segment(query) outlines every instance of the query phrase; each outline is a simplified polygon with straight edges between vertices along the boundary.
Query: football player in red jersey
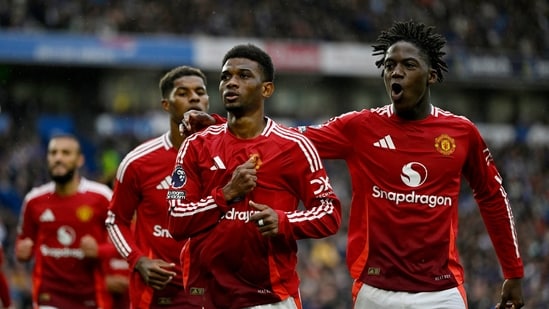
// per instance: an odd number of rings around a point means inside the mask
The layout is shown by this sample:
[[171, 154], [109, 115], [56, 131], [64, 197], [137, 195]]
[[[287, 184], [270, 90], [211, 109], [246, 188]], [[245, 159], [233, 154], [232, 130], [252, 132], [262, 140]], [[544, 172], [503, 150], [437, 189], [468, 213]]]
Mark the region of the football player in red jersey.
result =
[[489, 150], [475, 125], [463, 116], [458, 116], [433, 105], [429, 87], [443, 80], [443, 72], [448, 68], [442, 58], [446, 40], [431, 27], [411, 21], [395, 23], [380, 34], [374, 46], [374, 54], [381, 57], [375, 64], [382, 69], [382, 75], [391, 104], [382, 107], [348, 113], [332, 119], [320, 126], [300, 128], [315, 143], [322, 158], [346, 160], [354, 186], [348, 235], [347, 262], [351, 275], [355, 281], [353, 292], [356, 308], [430, 308], [463, 309], [467, 308], [463, 268], [460, 263], [457, 247], [458, 223], [458, 203], [462, 177], [468, 181], [478, 205], [501, 265], [504, 278], [498, 308], [521, 308], [524, 304], [521, 282], [524, 273], [512, 211], [498, 171]]
[[[181, 146], [174, 169], [172, 187], [168, 194], [170, 206], [169, 231], [175, 239], [189, 239], [190, 246], [198, 246], [202, 253], [200, 259], [183, 260], [184, 269], [200, 269], [209, 282], [205, 295], [214, 304], [214, 308], [260, 308], [284, 309], [301, 308], [299, 289], [299, 278], [296, 272], [297, 256], [297, 240], [307, 238], [321, 238], [335, 234], [338, 230], [341, 218], [340, 202], [333, 190], [317, 152], [308, 139], [301, 134], [277, 123], [264, 115], [264, 101], [274, 93], [274, 69], [270, 56], [258, 47], [249, 44], [235, 46], [224, 56], [219, 88], [228, 117], [226, 124], [209, 127], [200, 133], [189, 136]], [[305, 209], [298, 208], [301, 200]], [[186, 255], [185, 247], [182, 256]]]
[[25, 197], [19, 223], [14, 256], [20, 261], [28, 261], [34, 257], [34, 265], [32, 277], [32, 298], [34, 308], [69, 308], [79, 309], [104, 308], [105, 296], [105, 279], [98, 259], [86, 256], [80, 246], [80, 240], [87, 235], [94, 238], [100, 244], [106, 243], [108, 238], [104, 223], [112, 192], [110, 188], [103, 184], [81, 177], [79, 170], [84, 165], [84, 158], [78, 140], [72, 135], [62, 134], [51, 137], [47, 151], [48, 170], [52, 181], [32, 189]]
[[[200, 308], [204, 307], [203, 286], [185, 286], [179, 256], [185, 240], [174, 240], [168, 231], [168, 210], [166, 195], [172, 181], [171, 175], [179, 147], [186, 138], [186, 134], [180, 132], [179, 128], [185, 112], [192, 110], [207, 112], [209, 105], [209, 98], [206, 87], [207, 83], [206, 76], [197, 67], [181, 66], [168, 71], [159, 82], [162, 109], [169, 114], [169, 131], [136, 147], [125, 156], [118, 168], [114, 185], [114, 192], [106, 225], [111, 239], [121, 256], [126, 259], [132, 271], [130, 281], [130, 300], [133, 309], [163, 308]], [[186, 276], [193, 275], [191, 270]]]

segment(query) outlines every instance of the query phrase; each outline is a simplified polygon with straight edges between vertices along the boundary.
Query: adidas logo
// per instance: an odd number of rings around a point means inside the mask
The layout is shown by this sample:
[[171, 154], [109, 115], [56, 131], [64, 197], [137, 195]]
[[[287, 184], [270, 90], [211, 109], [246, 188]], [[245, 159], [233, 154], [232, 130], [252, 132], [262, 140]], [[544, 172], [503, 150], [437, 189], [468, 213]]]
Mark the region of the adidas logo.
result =
[[388, 149], [396, 149], [394, 144], [390, 135], [387, 135], [381, 139], [373, 144], [376, 147]]
[[210, 170], [214, 171], [215, 170], [222, 169], [226, 169], [226, 167], [223, 162], [219, 156], [215, 156], [213, 159], [214, 161], [214, 165], [210, 167]]
[[172, 179], [170, 175], [167, 175], [156, 187], [156, 189], [161, 190], [166, 190], [170, 189], [172, 181]]
[[55, 217], [50, 209], [47, 209], [40, 215], [39, 220], [41, 222], [53, 222], [55, 221]]

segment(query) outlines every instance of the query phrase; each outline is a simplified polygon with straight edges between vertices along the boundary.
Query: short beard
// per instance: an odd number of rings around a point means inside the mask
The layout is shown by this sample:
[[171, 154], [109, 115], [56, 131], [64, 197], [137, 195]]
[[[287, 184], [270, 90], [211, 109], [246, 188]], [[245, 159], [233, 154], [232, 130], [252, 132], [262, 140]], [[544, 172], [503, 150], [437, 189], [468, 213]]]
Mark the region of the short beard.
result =
[[51, 175], [51, 172], [50, 175], [51, 179], [57, 184], [63, 185], [66, 184], [72, 180], [74, 176], [75, 172], [74, 170], [72, 171], [70, 171], [63, 175]]

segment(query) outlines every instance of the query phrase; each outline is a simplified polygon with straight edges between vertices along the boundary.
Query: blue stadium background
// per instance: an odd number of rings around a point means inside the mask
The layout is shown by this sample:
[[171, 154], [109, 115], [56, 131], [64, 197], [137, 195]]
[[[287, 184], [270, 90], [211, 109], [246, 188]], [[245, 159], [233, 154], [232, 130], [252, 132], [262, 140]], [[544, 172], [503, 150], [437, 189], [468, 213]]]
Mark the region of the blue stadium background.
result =
[[[54, 132], [60, 130], [74, 132], [82, 139], [87, 160], [85, 175], [108, 183], [122, 156], [139, 142], [167, 130], [167, 116], [160, 111], [158, 80], [171, 67], [184, 64], [197, 66], [206, 71], [212, 112], [223, 113], [217, 90], [221, 57], [233, 44], [253, 42], [265, 48], [273, 57], [277, 68], [276, 93], [267, 103], [267, 111], [273, 118], [291, 125], [317, 123], [344, 112], [388, 104], [379, 73], [373, 64], [371, 45], [379, 32], [396, 20], [415, 19], [437, 27], [448, 39], [447, 54], [449, 69], [445, 82], [432, 88], [433, 104], [475, 120], [490, 145], [505, 182], [517, 221], [525, 267], [524, 290], [528, 308], [549, 308], [549, 59], [549, 3], [545, 0], [516, 1], [478, 0], [424, 0], [258, 1], [242, 0], [224, 1], [74, 0], [0, 0], [0, 211], [2, 227], [0, 232], [7, 258], [5, 267], [18, 308], [28, 308], [30, 266], [14, 262], [13, 243], [22, 197], [31, 187], [48, 180], [44, 165], [46, 139]], [[300, 261], [301, 289], [305, 309], [350, 309], [350, 279], [344, 263], [346, 227], [345, 223], [339, 233], [329, 239], [300, 242]], [[459, 247], [465, 268], [470, 309], [492, 308], [498, 297], [501, 280], [501, 272], [469, 189], [465, 185], [461, 198]], [[346, 168], [341, 162], [327, 161], [327, 166], [333, 183], [345, 206], [350, 204], [350, 186]]]

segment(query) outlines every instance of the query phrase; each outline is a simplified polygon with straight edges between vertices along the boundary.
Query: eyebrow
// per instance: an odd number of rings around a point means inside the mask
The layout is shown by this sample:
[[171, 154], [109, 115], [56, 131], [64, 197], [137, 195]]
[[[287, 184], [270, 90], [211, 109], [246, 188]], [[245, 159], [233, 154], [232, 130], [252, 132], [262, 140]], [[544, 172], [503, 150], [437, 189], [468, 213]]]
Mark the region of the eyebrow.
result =
[[201, 85], [201, 86], [196, 87], [182, 86], [175, 87], [173, 91], [174, 93], [179, 90], [183, 90], [200, 89], [206, 89], [206, 87], [205, 87]]

